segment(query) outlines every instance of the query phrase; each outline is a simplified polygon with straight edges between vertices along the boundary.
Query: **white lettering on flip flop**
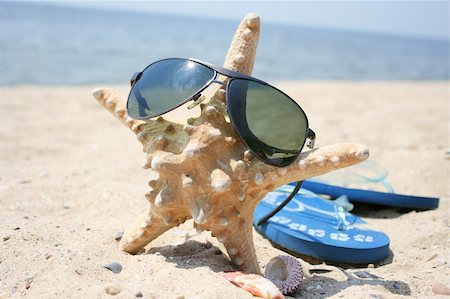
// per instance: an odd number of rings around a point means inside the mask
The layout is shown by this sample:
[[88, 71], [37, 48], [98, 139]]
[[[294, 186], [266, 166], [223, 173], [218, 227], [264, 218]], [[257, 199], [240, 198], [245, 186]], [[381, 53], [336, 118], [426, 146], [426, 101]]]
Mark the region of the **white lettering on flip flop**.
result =
[[373, 237], [369, 235], [358, 234], [353, 237], [355, 241], [363, 242], [367, 242], [369, 243], [374, 241]]
[[330, 236], [331, 239], [340, 241], [344, 241], [344, 242], [349, 240], [350, 239], [348, 235], [349, 234], [341, 233], [331, 233]]
[[325, 231], [320, 229], [309, 229], [308, 232], [309, 235], [313, 236], [318, 237], [320, 238], [325, 236]]
[[303, 232], [307, 230], [307, 226], [303, 224], [295, 223], [291, 223], [290, 225], [289, 223], [289, 228], [293, 230], [299, 231], [303, 231]]
[[271, 221], [273, 221], [280, 224], [287, 224], [291, 222], [291, 219], [288, 218], [283, 216], [275, 216], [271, 218]]
[[366, 236], [365, 241], [370, 243], [371, 242], [375, 241], [374, 240], [372, 236]]

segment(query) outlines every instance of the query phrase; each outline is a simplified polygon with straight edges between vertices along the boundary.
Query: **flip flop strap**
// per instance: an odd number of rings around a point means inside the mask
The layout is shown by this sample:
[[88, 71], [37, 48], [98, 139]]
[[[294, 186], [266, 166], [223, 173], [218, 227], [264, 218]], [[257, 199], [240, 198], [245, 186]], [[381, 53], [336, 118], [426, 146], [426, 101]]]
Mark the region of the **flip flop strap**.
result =
[[[303, 184], [303, 188], [310, 190], [315, 193], [328, 195], [332, 197], [338, 197], [342, 195], [346, 195], [350, 201], [353, 200], [360, 202], [372, 204], [379, 204], [391, 206], [397, 206], [406, 208], [427, 209], [433, 209], [438, 207], [439, 202], [439, 198], [433, 197], [426, 197], [398, 194], [367, 190], [348, 188], [321, 183], [315, 181], [305, 180]], [[402, 204], [394, 204], [400, 200]]]

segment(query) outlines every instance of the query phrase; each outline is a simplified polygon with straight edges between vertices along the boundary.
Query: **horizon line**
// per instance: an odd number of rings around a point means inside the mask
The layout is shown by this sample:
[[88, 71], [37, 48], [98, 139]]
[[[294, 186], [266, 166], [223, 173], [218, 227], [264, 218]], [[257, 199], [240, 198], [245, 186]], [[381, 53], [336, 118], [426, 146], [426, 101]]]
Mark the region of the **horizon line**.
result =
[[[67, 2], [45, 1], [21, 1], [17, 2], [10, 0], [0, 1], [0, 2], [17, 4], [21, 5], [25, 4], [29, 4], [41, 6], [48, 6], [62, 8], [74, 8], [83, 10], [87, 10], [105, 12], [127, 13], [145, 15], [171, 16], [176, 17], [211, 20], [215, 20], [231, 22], [240, 22], [244, 16], [240, 19], [232, 17], [230, 18], [200, 15], [184, 15], [180, 13], [174, 12], [149, 11], [147, 10], [140, 11], [133, 9], [120, 9], [115, 7], [85, 6], [83, 2]], [[450, 41], [450, 36], [445, 37], [439, 36], [432, 36], [419, 34], [397, 33], [388, 32], [381, 30], [358, 30], [353, 28], [343, 27], [317, 26], [318, 25], [301, 24], [289, 22], [282, 22], [270, 20], [264, 22], [264, 24], [279, 26], [295, 27], [308, 29], [329, 31], [350, 33], [359, 34], [376, 35], [388, 37], [425, 40], [448, 42]], [[260, 15], [256, 12], [247, 12], [250, 13], [256, 13], [260, 18]]]

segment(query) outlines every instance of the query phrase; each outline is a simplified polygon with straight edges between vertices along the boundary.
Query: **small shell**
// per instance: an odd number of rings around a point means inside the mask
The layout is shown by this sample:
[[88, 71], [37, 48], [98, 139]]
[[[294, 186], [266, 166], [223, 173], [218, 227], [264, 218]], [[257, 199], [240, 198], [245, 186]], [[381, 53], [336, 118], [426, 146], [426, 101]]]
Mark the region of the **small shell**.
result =
[[288, 295], [294, 293], [300, 286], [303, 280], [303, 271], [300, 262], [296, 259], [290, 256], [283, 255], [272, 258], [266, 266], [265, 273], [265, 277], [274, 283], [280, 290], [283, 294]]
[[220, 272], [219, 274], [229, 281], [238, 286], [249, 292], [253, 295], [258, 297], [270, 299], [285, 299], [285, 298], [278, 288], [269, 280], [259, 275], [255, 274], [251, 274], [238, 271], [232, 272]]

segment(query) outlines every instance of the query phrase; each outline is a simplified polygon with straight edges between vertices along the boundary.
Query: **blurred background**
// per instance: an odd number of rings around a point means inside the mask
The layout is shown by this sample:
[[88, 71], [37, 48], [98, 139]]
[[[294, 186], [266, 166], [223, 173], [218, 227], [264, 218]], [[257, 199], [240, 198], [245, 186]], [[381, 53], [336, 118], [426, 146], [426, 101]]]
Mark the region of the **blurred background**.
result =
[[448, 1], [398, 2], [245, 2], [109, 2], [105, 1], [55, 2], [14, 2], [0, 1], [0, 85], [20, 85], [24, 84], [51, 85], [70, 85], [104, 83], [127, 84], [132, 73], [143, 68], [155, 60], [168, 57], [193, 57], [219, 65], [223, 63], [230, 42], [239, 21], [247, 12], [256, 12], [261, 16], [262, 28], [253, 76], [268, 80], [448, 80], [449, 74]]

